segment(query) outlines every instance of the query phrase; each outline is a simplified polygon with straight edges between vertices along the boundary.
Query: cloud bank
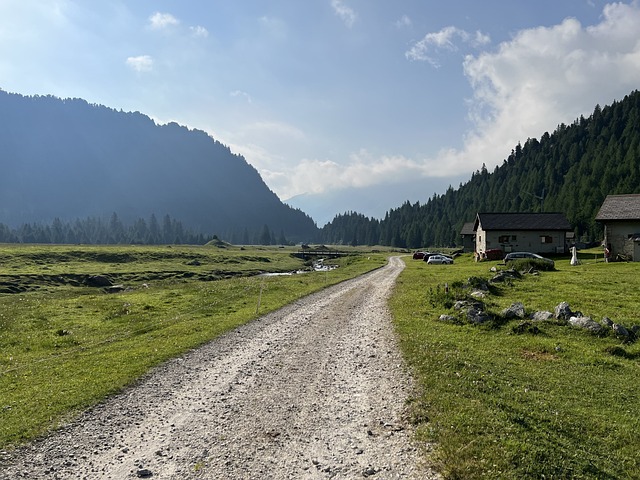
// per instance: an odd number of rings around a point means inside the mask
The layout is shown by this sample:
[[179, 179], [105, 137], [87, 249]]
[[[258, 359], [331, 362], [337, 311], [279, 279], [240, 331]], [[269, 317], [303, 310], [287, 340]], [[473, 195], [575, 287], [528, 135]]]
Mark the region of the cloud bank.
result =
[[480, 32], [470, 33], [453, 26], [427, 34], [404, 54], [409, 61], [421, 61], [438, 66], [437, 55], [443, 52], [454, 52], [460, 56], [465, 75], [472, 89], [472, 97], [468, 99], [468, 113], [472, 127], [465, 135], [462, 149], [445, 148], [431, 158], [410, 159], [400, 156], [373, 157], [364, 150], [352, 154], [346, 165], [322, 159], [308, 159], [286, 171], [264, 171], [265, 180], [285, 199], [307, 192], [317, 192], [327, 188], [351, 188], [386, 183], [397, 183], [418, 177], [453, 176], [478, 170], [484, 162], [488, 168], [501, 164], [518, 142], [540, 137], [545, 131], [552, 132], [561, 123], [570, 123], [581, 115], [589, 116], [597, 104], [604, 105], [621, 98], [640, 86], [640, 5], [635, 1], [629, 4], [613, 3], [604, 7], [600, 23], [585, 27], [573, 18], [568, 18], [558, 25], [521, 30], [508, 41], [476, 54], [464, 50], [488, 46], [489, 38]]

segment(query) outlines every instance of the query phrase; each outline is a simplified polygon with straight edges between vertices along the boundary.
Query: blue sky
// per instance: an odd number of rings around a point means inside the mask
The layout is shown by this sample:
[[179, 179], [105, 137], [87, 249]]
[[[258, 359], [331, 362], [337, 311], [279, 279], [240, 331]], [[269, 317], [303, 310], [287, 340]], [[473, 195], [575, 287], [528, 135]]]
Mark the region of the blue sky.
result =
[[[11, 92], [81, 98], [117, 109], [143, 112], [162, 124], [171, 121], [206, 131], [256, 167], [269, 187], [283, 200], [302, 195], [346, 194], [352, 198], [368, 189], [377, 191], [381, 212], [399, 206], [398, 199], [426, 201], [440, 185], [441, 189], [487, 164], [488, 169], [503, 162], [515, 145], [592, 112], [596, 104], [606, 105], [640, 87], [640, 1], [558, 0], [222, 0], [0, 0], [0, 88]], [[406, 187], [424, 181], [421, 192]]]

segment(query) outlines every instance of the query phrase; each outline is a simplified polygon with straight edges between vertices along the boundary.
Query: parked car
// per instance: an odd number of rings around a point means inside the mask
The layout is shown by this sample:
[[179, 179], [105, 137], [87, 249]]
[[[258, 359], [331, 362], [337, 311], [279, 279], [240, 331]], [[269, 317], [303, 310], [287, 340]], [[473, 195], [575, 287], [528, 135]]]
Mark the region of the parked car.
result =
[[525, 259], [529, 259], [540, 260], [553, 266], [554, 266], [554, 261], [540, 255], [530, 252], [513, 252], [507, 254], [504, 258], [505, 264], [516, 260]]
[[437, 254], [433, 254], [427, 259], [426, 260], [427, 264], [451, 264], [453, 263], [453, 259], [444, 255]]
[[500, 260], [504, 258], [504, 253], [502, 249], [496, 248], [498, 249], [487, 249], [484, 253], [484, 257], [488, 260]]
[[425, 260], [425, 261], [432, 255], [434, 255], [434, 253], [422, 251], [416, 251], [413, 255], [413, 259], [418, 259]]

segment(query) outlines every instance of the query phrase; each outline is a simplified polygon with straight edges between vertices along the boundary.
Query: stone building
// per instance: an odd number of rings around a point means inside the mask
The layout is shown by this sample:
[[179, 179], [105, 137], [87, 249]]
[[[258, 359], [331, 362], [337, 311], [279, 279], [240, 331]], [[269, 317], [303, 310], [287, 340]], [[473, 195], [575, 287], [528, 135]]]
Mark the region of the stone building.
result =
[[622, 259], [636, 261], [640, 261], [640, 194], [630, 194], [626, 195], [607, 195], [595, 219], [604, 226], [604, 239], [603, 244], [609, 248], [613, 259]]

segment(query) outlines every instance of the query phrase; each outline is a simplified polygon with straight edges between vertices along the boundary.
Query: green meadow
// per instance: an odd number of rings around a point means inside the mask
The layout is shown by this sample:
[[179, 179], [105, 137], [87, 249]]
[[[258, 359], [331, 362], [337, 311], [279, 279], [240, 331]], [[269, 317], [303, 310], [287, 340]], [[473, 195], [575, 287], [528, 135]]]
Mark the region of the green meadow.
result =
[[[542, 322], [503, 319], [499, 313], [514, 302], [523, 302], [528, 314], [538, 310], [552, 311], [562, 301], [598, 322], [605, 316], [629, 328], [640, 323], [638, 264], [626, 263], [605, 264], [596, 251], [581, 253], [581, 264], [572, 268], [568, 259], [557, 259], [556, 269], [493, 286], [483, 302], [493, 320], [481, 325], [472, 325], [459, 315], [459, 321], [439, 321], [440, 314], [457, 315], [450, 305], [470, 294], [465, 284], [491, 278], [490, 267], [506, 268], [497, 262], [475, 263], [469, 255], [459, 256], [453, 265], [432, 265], [404, 256], [407, 267], [400, 276], [390, 303], [403, 352], [418, 387], [408, 406], [419, 440], [435, 444], [429, 459], [447, 479], [477, 479], [568, 478], [611, 479], [640, 478], [639, 401], [640, 343], [615, 337], [609, 329], [597, 335], [554, 319]], [[340, 265], [336, 270], [287, 276], [258, 276], [264, 272], [280, 273], [309, 268], [309, 263], [294, 257], [295, 248], [98, 246], [50, 246], [0, 245], [0, 449], [10, 449], [49, 431], [85, 408], [131, 384], [156, 365], [196, 347], [233, 328], [310, 293], [384, 265], [389, 253], [358, 249], [332, 263]], [[89, 276], [101, 275], [123, 289], [114, 293], [85, 284]]]
[[483, 303], [494, 319], [482, 325], [469, 324], [461, 314], [456, 321], [439, 321], [440, 314], [457, 315], [451, 306], [455, 300], [467, 298], [469, 278], [490, 279], [490, 267], [506, 268], [496, 262], [475, 263], [468, 254], [457, 258], [453, 265], [431, 265], [406, 257], [407, 267], [400, 276], [391, 304], [403, 351], [418, 385], [418, 391], [411, 401], [411, 418], [417, 426], [420, 441], [434, 442], [435, 451], [431, 458], [438, 470], [448, 479], [621, 479], [640, 478], [640, 418], [637, 411], [640, 401], [640, 343], [617, 338], [610, 329], [594, 334], [555, 319], [542, 322], [502, 319], [501, 312], [515, 302], [523, 302], [527, 314], [537, 311], [552, 311], [562, 301], [598, 322], [605, 316], [628, 328], [640, 324], [640, 265], [632, 263], [604, 263], [601, 252], [581, 252], [581, 265], [571, 266], [568, 259], [556, 260], [556, 270], [533, 274], [493, 287]]
[[[295, 248], [265, 248], [162, 246], [60, 246], [0, 245], [0, 449], [10, 448], [43, 434], [80, 411], [129, 385], [155, 365], [188, 351], [237, 326], [313, 292], [386, 264], [386, 254], [349, 255], [329, 262], [340, 267], [330, 271], [278, 276], [258, 276], [264, 272], [279, 273], [309, 268], [309, 263], [295, 257]], [[115, 293], [106, 293], [105, 289], [86, 285], [87, 277], [99, 275], [119, 286]]]

